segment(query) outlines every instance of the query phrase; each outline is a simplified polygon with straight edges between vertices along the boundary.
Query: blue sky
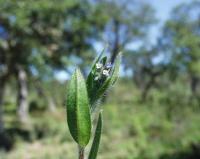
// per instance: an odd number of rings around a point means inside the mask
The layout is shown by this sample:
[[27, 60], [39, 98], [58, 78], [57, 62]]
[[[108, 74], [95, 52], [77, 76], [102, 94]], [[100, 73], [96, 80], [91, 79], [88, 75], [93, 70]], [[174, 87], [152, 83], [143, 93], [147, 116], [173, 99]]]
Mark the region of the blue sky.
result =
[[[153, 27], [150, 33], [149, 38], [150, 38], [152, 43], [154, 43], [155, 42], [157, 37], [159, 34], [161, 28], [164, 22], [170, 17], [170, 13], [173, 8], [178, 5], [178, 4], [191, 2], [193, 0], [143, 0], [150, 3], [154, 8], [156, 12], [156, 17], [157, 17], [159, 21], [158, 24]], [[56, 76], [58, 79], [62, 81], [67, 79], [68, 77], [68, 76], [65, 71], [60, 71]]]
[[148, 2], [152, 4], [156, 10], [156, 14], [157, 16], [162, 22], [166, 20], [169, 16], [170, 12], [174, 7], [178, 5], [178, 4], [191, 2], [193, 0], [145, 0]]
[[158, 36], [159, 30], [165, 21], [170, 17], [170, 13], [173, 8], [182, 3], [188, 3], [192, 1], [193, 0], [145, 0], [145, 1], [150, 3], [154, 8], [156, 11], [156, 17], [157, 17], [159, 21], [158, 25], [154, 26], [150, 34], [150, 39], [155, 39], [152, 41], [155, 41], [157, 36]]

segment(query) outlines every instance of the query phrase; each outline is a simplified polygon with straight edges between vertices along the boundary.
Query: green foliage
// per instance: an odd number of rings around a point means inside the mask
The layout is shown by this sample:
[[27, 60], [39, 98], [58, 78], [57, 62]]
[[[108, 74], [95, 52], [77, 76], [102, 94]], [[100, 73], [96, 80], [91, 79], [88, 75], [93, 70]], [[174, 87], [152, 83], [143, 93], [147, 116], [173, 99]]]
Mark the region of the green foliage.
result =
[[54, 0], [46, 1], [36, 1], [30, 2], [21, 0], [19, 1], [7, 1], [5, 2], [1, 0], [0, 3], [1, 16], [0, 14], [1, 26], [5, 35], [0, 38], [1, 59], [0, 64], [5, 67], [5, 74], [11, 76], [15, 76], [16, 68], [17, 65], [21, 65], [31, 76], [36, 76], [40, 79], [52, 78], [54, 70], [63, 69], [67, 69], [68, 65], [76, 64], [76, 61], [71, 60], [71, 55], [85, 60], [78, 64], [84, 67], [88, 65], [88, 60], [90, 63], [94, 55], [92, 46], [88, 41], [88, 39], [98, 39], [100, 28], [104, 23], [103, 21], [95, 23], [96, 19], [95, 15], [98, 14], [99, 19], [102, 16], [91, 5], [90, 1], [85, 1], [83, 6], [83, 2], [78, 0], [67, 0], [69, 1], [60, 0], [56, 4]]
[[200, 7], [200, 3], [197, 1], [192, 1], [191, 3], [179, 5], [173, 9], [170, 19], [166, 22], [166, 23], [164, 27], [164, 32], [163, 39], [165, 40], [165, 44], [168, 49], [174, 53], [169, 54], [171, 58], [171, 62], [175, 65], [176, 65], [178, 69], [184, 70], [191, 76], [195, 76], [199, 77], [199, 67], [198, 67], [200, 62], [199, 47], [200, 38], [198, 30], [199, 26], [198, 27], [199, 20], [198, 16]]
[[[46, 1], [0, 0], [0, 82], [2, 86], [2, 78], [6, 81], [5, 93], [0, 89], [4, 96], [3, 106], [0, 112], [5, 114], [0, 115], [0, 122], [5, 122], [5, 131], [15, 144], [11, 152], [0, 152], [0, 159], [55, 159], [76, 158], [77, 154], [73, 151], [77, 148], [77, 143], [86, 149], [85, 154], [89, 153], [89, 158], [93, 159], [97, 157], [103, 159], [173, 159], [194, 158], [190, 155], [199, 155], [200, 131], [200, 119], [199, 112], [200, 94], [200, 46], [199, 19], [200, 3], [195, 1], [178, 6], [172, 11], [171, 16], [165, 23], [162, 34], [154, 46], [150, 46], [148, 42], [148, 28], [155, 23], [154, 10], [149, 3], [132, 0], [104, 0], [100, 1], [86, 0], [52, 0]], [[123, 60], [124, 72], [119, 84], [111, 90], [104, 99], [104, 96], [117, 79], [121, 56], [115, 57], [115, 62], [110, 69], [108, 57], [104, 55], [104, 51], [99, 55], [92, 66], [86, 81], [78, 70], [74, 73], [70, 83], [59, 83], [52, 80], [59, 69], [70, 74], [75, 65], [79, 67], [85, 76], [91, 61], [94, 56], [94, 49], [96, 45], [105, 41], [109, 43], [108, 53], [112, 56], [121, 50], [125, 52]], [[30, 122], [28, 126], [20, 124], [16, 115], [18, 111], [16, 96], [18, 92], [17, 81], [17, 69], [19, 65], [27, 75], [27, 87], [29, 91], [27, 112], [30, 113]], [[67, 119], [70, 131], [66, 130], [65, 110], [66, 90], [64, 86], [68, 84], [67, 113]], [[49, 99], [54, 101], [56, 105], [54, 113], [47, 112]], [[146, 100], [141, 100], [140, 94], [146, 94], [145, 90], [148, 94]], [[132, 48], [133, 42], [139, 42], [140, 48]], [[103, 108], [104, 124], [101, 120], [102, 116], [97, 116]], [[1, 148], [4, 137], [0, 142]], [[99, 101], [104, 102], [101, 106]], [[22, 96], [18, 95], [18, 100]], [[99, 121], [94, 120], [99, 117]], [[91, 134], [91, 130], [96, 131]], [[99, 145], [101, 139], [101, 147]]]
[[89, 156], [88, 159], [96, 159], [99, 147], [101, 137], [102, 129], [102, 115], [100, 112], [98, 119], [96, 128], [93, 141], [92, 146], [90, 150]]
[[91, 121], [90, 116], [89, 103], [88, 99], [87, 90], [84, 79], [79, 69], [78, 71], [78, 68], [72, 76], [68, 88], [69, 86], [67, 93], [67, 120], [70, 132], [75, 141], [82, 147], [85, 147], [88, 143], [90, 139], [91, 131]]
[[[102, 104], [104, 121], [103, 124], [103, 132], [101, 135], [101, 142], [98, 153], [98, 159], [105, 159], [161, 159], [161, 156], [168, 156], [168, 159], [174, 159], [174, 155], [178, 157], [178, 153], [182, 153], [193, 152], [192, 145], [200, 143], [200, 138], [199, 134], [200, 128], [200, 124], [199, 107], [196, 107], [193, 103], [189, 103], [186, 99], [189, 95], [188, 87], [184, 83], [184, 79], [182, 82], [178, 81], [172, 84], [169, 89], [166, 86], [164, 90], [155, 89], [151, 92], [150, 97], [146, 102], [142, 103], [139, 100], [139, 90], [134, 85], [131, 80], [125, 79], [120, 79], [108, 95], [106, 103]], [[15, 141], [16, 141], [14, 149], [8, 153], [0, 153], [0, 159], [23, 159], [29, 157], [35, 159], [54, 159], [56, 158], [63, 159], [67, 158], [72, 159], [77, 157], [77, 153], [74, 153], [77, 146], [71, 137], [70, 133], [66, 128], [65, 112], [63, 107], [59, 106], [57, 112], [53, 113], [45, 112], [31, 112], [31, 120], [32, 120], [30, 132], [33, 134], [34, 138], [31, 142], [24, 140], [22, 134], [14, 132], [13, 136]], [[15, 114], [6, 113], [4, 120], [5, 120], [7, 130], [17, 127], [22, 130], [20, 124], [16, 123], [16, 117], [11, 117]], [[61, 91], [67, 85], [64, 83], [61, 87], [56, 87]], [[171, 117], [168, 117], [168, 111], [170, 111]], [[86, 152], [88, 152], [90, 147], [86, 147]], [[178, 158], [179, 159], [183, 159], [183, 156]]]

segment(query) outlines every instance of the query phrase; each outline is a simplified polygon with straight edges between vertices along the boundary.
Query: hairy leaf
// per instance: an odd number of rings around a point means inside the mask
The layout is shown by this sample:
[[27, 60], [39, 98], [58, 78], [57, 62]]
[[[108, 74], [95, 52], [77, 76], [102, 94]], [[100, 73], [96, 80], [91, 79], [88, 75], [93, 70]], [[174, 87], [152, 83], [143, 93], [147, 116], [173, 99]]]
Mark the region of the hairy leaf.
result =
[[113, 70], [111, 77], [111, 85], [113, 85], [116, 81], [118, 77], [119, 73], [119, 71], [121, 60], [121, 54], [120, 52], [116, 59]]
[[91, 147], [88, 159], [96, 159], [99, 147], [101, 137], [102, 125], [102, 115], [100, 112], [99, 116], [96, 129], [95, 131], [95, 135], [93, 140], [92, 147]]
[[85, 81], [79, 69], [77, 69], [74, 74], [73, 74], [69, 83], [69, 85], [67, 95], [67, 120], [70, 132], [75, 141], [81, 146], [84, 147], [88, 144], [91, 134], [91, 120], [90, 116], [89, 103], [88, 99], [87, 90], [86, 86]]

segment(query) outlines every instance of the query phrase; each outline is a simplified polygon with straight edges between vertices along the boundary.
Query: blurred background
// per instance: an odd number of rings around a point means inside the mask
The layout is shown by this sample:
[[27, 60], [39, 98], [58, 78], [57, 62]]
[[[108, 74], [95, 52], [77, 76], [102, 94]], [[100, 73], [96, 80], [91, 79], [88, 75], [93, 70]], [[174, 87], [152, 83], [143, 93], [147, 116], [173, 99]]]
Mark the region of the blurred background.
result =
[[99, 159], [200, 159], [200, 1], [184, 0], [53, 0], [46, 1], [42, 0], [30, 1], [26, 0], [0, 0], [0, 159], [72, 159], [77, 157], [76, 145], [70, 136], [66, 122], [65, 106], [67, 82], [75, 67], [79, 66], [86, 77], [93, 60], [107, 44], [106, 54], [114, 61], [119, 50], [123, 52], [123, 58], [120, 70], [120, 77], [117, 83], [105, 98], [103, 103], [104, 115], [104, 126], [102, 140], [99, 153]]

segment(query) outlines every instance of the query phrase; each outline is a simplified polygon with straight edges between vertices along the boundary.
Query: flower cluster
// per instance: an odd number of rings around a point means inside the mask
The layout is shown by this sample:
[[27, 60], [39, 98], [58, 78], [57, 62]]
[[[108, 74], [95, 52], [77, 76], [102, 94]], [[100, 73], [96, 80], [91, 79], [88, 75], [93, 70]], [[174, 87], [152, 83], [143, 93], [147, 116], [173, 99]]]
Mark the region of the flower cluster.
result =
[[87, 78], [86, 84], [88, 89], [88, 94], [90, 102], [93, 108], [91, 109], [94, 110], [96, 106], [96, 104], [95, 103], [99, 101], [103, 96], [108, 89], [116, 82], [118, 75], [121, 58], [121, 54], [118, 55], [113, 65], [107, 60], [107, 56], [103, 56], [103, 51], [97, 58], [94, 63], [90, 72]]
[[112, 68], [112, 64], [110, 62], [105, 64], [104, 66], [104, 64], [99, 62], [100, 63], [96, 63], [96, 67], [95, 76], [94, 80], [97, 81], [109, 76], [110, 74], [110, 72]]

